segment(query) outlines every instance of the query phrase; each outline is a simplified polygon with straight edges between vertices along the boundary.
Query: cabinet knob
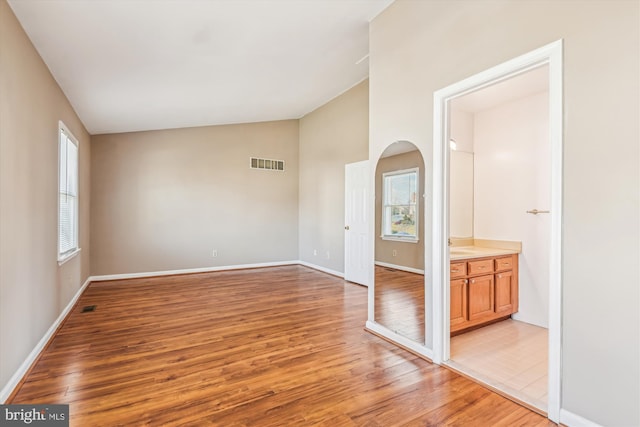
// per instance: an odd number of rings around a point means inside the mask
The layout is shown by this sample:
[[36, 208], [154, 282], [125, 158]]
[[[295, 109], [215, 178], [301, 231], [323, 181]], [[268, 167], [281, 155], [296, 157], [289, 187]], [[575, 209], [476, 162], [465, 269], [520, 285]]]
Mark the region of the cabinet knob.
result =
[[474, 282], [475, 284], [475, 280], [473, 279], [469, 282], [473, 284]]
[[458, 272], [461, 270], [457, 269], [453, 269], [450, 271], [454, 272]]
[[344, 227], [346, 231], [347, 229], [347, 232], [350, 228], [348, 225]]
[[498, 278], [502, 278], [502, 275], [500, 274], [499, 273]]

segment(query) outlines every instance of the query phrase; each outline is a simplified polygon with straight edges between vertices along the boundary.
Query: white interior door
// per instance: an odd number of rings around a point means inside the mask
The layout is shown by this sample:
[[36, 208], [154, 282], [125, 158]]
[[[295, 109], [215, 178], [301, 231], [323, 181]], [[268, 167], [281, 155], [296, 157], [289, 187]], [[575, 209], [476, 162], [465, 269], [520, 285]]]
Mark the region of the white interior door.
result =
[[345, 280], [368, 286], [369, 278], [368, 258], [370, 254], [369, 247], [371, 243], [369, 237], [370, 215], [368, 209], [369, 185], [369, 160], [345, 165]]

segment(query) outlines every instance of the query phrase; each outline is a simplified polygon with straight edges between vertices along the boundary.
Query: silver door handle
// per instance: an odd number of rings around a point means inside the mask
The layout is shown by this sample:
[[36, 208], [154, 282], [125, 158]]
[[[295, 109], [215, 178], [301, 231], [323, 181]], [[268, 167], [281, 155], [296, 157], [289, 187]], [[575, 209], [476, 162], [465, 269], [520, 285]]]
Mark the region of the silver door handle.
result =
[[529, 210], [525, 212], [528, 213], [535, 215], [545, 213], [550, 213], [550, 211], [548, 210], [544, 210], [532, 209], [534, 210]]
[[348, 225], [344, 227], [346, 231], [347, 229], [347, 232], [350, 228]]

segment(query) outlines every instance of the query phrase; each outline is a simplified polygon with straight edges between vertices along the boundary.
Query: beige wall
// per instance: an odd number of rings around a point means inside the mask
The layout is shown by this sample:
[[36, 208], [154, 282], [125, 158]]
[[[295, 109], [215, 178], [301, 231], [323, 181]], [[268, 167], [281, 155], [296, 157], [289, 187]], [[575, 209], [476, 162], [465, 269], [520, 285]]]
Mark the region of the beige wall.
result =
[[[5, 0], [0, 0], [0, 388], [4, 386], [56, 319], [89, 275], [89, 165], [90, 153], [89, 136], [69, 103], [19, 24]], [[80, 170], [79, 195], [79, 241], [82, 252], [59, 268], [57, 261], [57, 216], [58, 120], [63, 121], [79, 142]]]
[[[383, 173], [406, 169], [419, 168], [419, 182], [418, 195], [424, 194], [424, 177], [425, 171], [424, 162], [418, 150], [379, 159], [376, 167], [375, 180], [375, 261], [400, 266], [408, 267], [413, 269], [424, 270], [424, 225], [422, 221], [425, 207], [424, 197], [419, 197], [418, 214], [418, 239], [417, 243], [381, 239], [382, 227], [382, 177]], [[392, 255], [395, 249], [396, 255]]]
[[[639, 258], [639, 131], [640, 67], [639, 5], [637, 1], [558, 1], [551, 2], [521, 1], [408, 1], [398, 0], [372, 22], [370, 43], [371, 131], [370, 158], [378, 158], [390, 140], [411, 140], [423, 151], [427, 171], [432, 170], [433, 92], [455, 82], [556, 40], [564, 38], [564, 151], [563, 174], [564, 185], [563, 254], [563, 289], [562, 408], [601, 425], [639, 425], [640, 375]], [[427, 224], [427, 259], [431, 256], [431, 224]], [[432, 186], [431, 175], [427, 174], [427, 190]]]
[[[147, 272], [296, 260], [298, 236], [298, 120], [102, 135], [92, 137], [92, 212], [91, 241], [93, 257], [91, 267], [92, 275], [102, 275]], [[250, 157], [285, 160], [285, 172], [249, 168]], [[211, 256], [214, 249], [218, 252], [218, 257]]]
[[[344, 164], [366, 159], [368, 140], [368, 81], [364, 81], [300, 120], [102, 135], [92, 137], [92, 271], [92, 275], [103, 275], [160, 271], [294, 260], [300, 259], [342, 273], [344, 261]], [[283, 173], [248, 169], [249, 156], [286, 160], [287, 170]], [[213, 249], [218, 250], [218, 257], [212, 258]]]
[[368, 80], [365, 80], [323, 106], [300, 119], [300, 156], [299, 255], [301, 260], [339, 272], [344, 272], [344, 173], [346, 164], [367, 159], [368, 141]]

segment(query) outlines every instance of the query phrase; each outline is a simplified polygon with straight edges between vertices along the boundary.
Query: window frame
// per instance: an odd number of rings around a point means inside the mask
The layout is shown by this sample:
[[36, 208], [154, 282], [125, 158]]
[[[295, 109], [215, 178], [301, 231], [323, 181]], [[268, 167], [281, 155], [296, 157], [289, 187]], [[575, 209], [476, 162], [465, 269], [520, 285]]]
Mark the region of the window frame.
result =
[[[79, 179], [80, 175], [79, 166], [80, 149], [78, 141], [61, 120], [59, 121], [58, 132], [58, 153], [57, 196], [57, 256], [58, 264], [61, 265], [76, 256], [81, 250], [79, 243]], [[61, 210], [62, 206], [60, 200], [62, 194], [69, 195], [68, 186], [65, 189], [64, 194], [61, 185], [63, 164], [62, 160], [63, 149], [62, 151], [63, 137], [66, 144], [70, 143], [74, 145], [76, 150], [75, 167], [75, 196], [75, 202], [73, 216], [73, 237], [74, 239], [72, 247], [62, 252], [61, 243], [62, 226], [61, 222], [62, 212]], [[65, 173], [65, 181], [66, 179], [66, 171]]]
[[[388, 240], [415, 243], [419, 242], [419, 229], [420, 182], [419, 167], [405, 169], [386, 172], [382, 174], [381, 214], [381, 238], [384, 240]], [[415, 174], [416, 190], [415, 202], [408, 206], [415, 206], [415, 235], [402, 235], [386, 234], [388, 218], [386, 212], [388, 206], [407, 206], [405, 205], [387, 204], [387, 178], [400, 175], [407, 175], [410, 174]]]

